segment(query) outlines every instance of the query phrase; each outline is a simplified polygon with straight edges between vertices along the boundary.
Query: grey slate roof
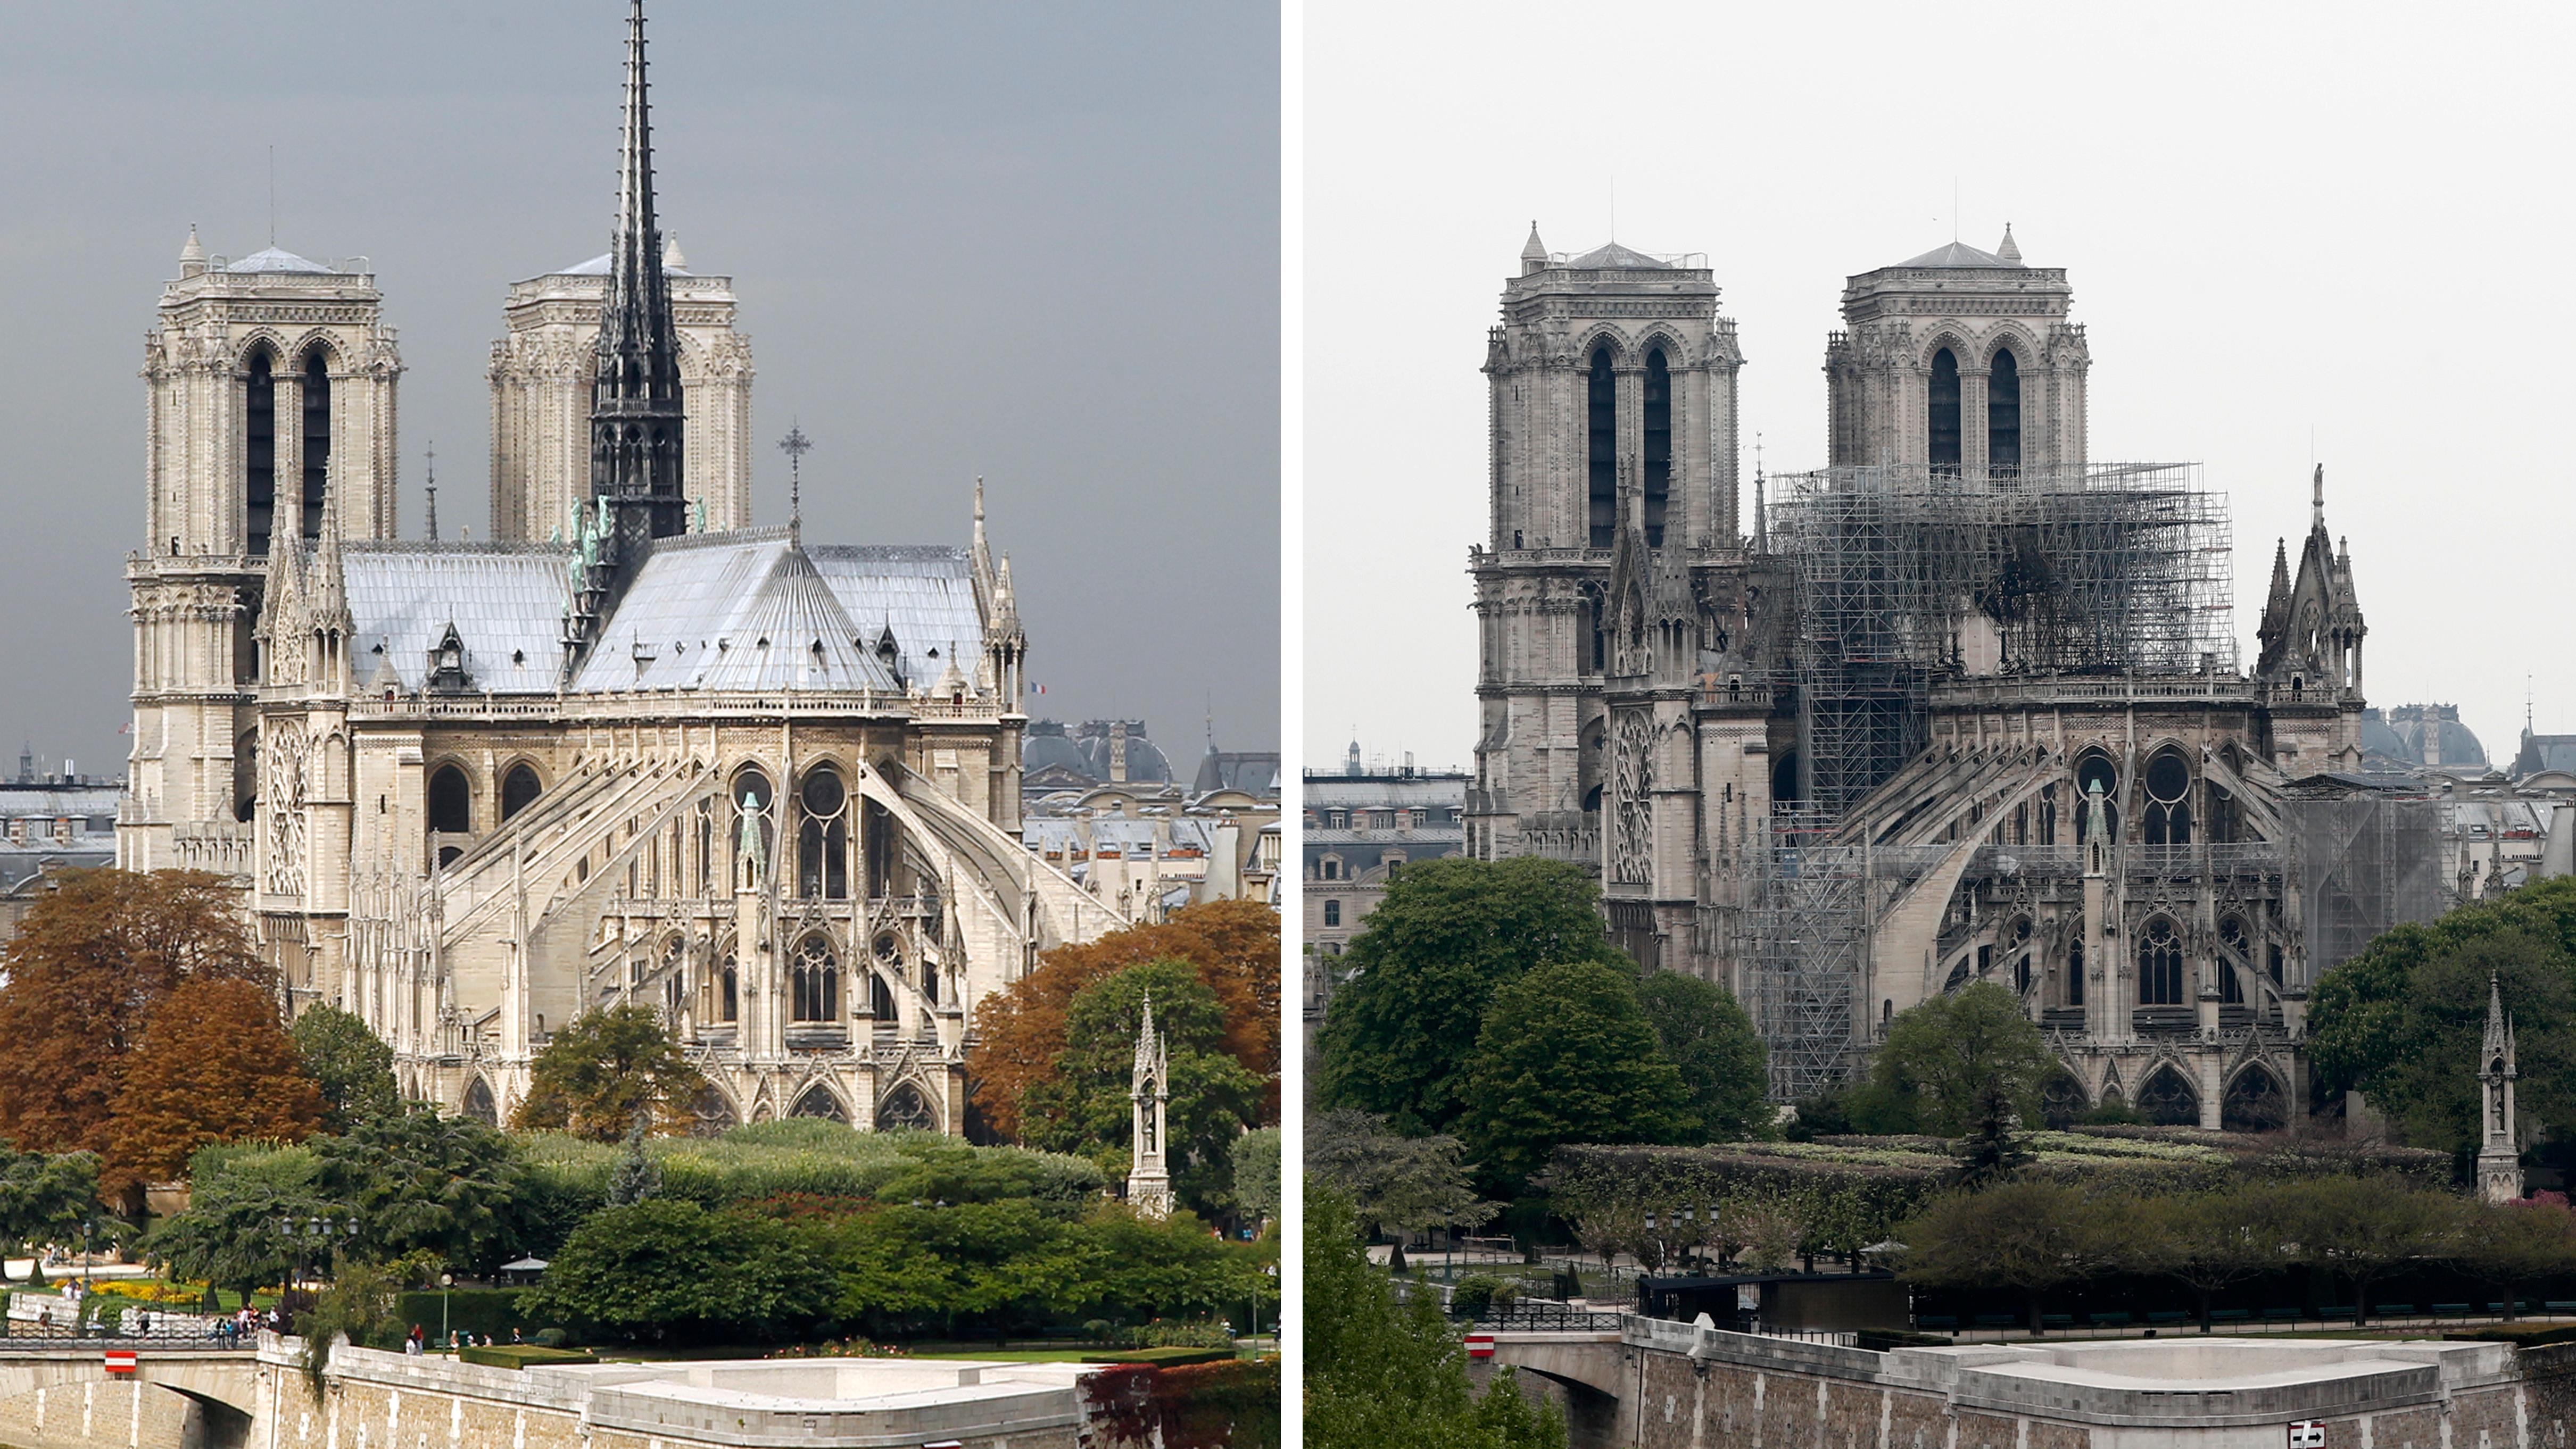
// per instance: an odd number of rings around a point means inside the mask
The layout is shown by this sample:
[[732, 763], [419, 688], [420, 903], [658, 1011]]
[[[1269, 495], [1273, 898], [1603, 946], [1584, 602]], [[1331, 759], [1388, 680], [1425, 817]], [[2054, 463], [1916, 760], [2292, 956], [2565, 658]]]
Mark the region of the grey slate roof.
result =
[[575, 690], [690, 688], [716, 690], [894, 690], [897, 682], [859, 643], [859, 630], [809, 558], [783, 534], [765, 531], [684, 536], [658, 542], [606, 623], [574, 681]]
[[229, 262], [222, 270], [237, 273], [280, 272], [315, 274], [332, 274], [337, 269], [272, 246], [248, 256]]
[[1955, 241], [1895, 265], [1905, 268], [1972, 268], [2023, 269], [2022, 264], [2007, 260], [1997, 255]]
[[1566, 265], [1572, 269], [1600, 269], [1621, 268], [1670, 269], [1670, 263], [1627, 247], [1613, 241], [1569, 261]]
[[[899, 688], [935, 686], [951, 661], [971, 680], [980, 661], [982, 629], [968, 552], [951, 546], [818, 545], [797, 552], [783, 528], [675, 537], [658, 543], [617, 605], [572, 686], [576, 690], [699, 688], [714, 690]], [[572, 549], [558, 545], [352, 542], [344, 550], [357, 680], [368, 688], [388, 665], [407, 693], [424, 687], [432, 652], [453, 622], [464, 645], [471, 687], [496, 692], [553, 692], [561, 675]], [[890, 672], [876, 655], [880, 638], [892, 633], [897, 669]]]
[[361, 688], [370, 687], [381, 665], [389, 665], [407, 693], [421, 689], [429, 671], [428, 657], [453, 621], [466, 650], [466, 670], [475, 688], [502, 692], [552, 692], [560, 676], [571, 550], [556, 546], [460, 543], [352, 543], [343, 546], [343, 565], [352, 620], [354, 673]]

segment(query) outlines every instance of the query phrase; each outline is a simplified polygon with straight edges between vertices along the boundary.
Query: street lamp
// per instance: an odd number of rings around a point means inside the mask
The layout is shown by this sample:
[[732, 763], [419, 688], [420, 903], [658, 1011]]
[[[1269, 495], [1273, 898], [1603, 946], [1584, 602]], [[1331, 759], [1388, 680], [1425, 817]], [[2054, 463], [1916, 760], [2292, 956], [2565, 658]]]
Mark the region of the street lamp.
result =
[[442, 1286], [442, 1322], [441, 1343], [449, 1342], [452, 1331], [449, 1305], [452, 1297], [452, 1288], [455, 1280], [453, 1273], [442, 1273], [440, 1281]]

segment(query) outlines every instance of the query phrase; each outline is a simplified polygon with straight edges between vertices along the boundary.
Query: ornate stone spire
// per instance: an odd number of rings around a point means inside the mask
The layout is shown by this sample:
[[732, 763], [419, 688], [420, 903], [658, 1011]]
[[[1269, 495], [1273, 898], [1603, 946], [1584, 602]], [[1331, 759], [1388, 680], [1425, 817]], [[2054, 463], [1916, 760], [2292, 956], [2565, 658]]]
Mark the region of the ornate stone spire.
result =
[[1168, 1216], [1174, 1205], [1167, 1163], [1168, 1049], [1154, 1026], [1149, 992], [1144, 1000], [1130, 1086], [1133, 1109], [1131, 1169], [1127, 1183], [1127, 1203], [1141, 1216], [1160, 1219]]
[[2516, 1200], [2524, 1195], [2524, 1180], [2519, 1157], [2515, 1119], [2515, 1045], [2511, 1022], [2501, 1003], [2500, 979], [2491, 973], [2489, 1003], [2480, 1066], [2482, 1129], [2481, 1148], [2476, 1165], [2480, 1194], [2489, 1203]]
[[686, 532], [687, 510], [682, 483], [682, 407], [676, 334], [654, 203], [648, 80], [642, 0], [630, 0], [617, 221], [602, 309], [591, 425], [591, 492], [607, 513], [595, 562], [585, 569], [572, 630], [576, 649], [587, 645], [591, 628], [606, 612], [623, 571], [639, 558], [650, 540]]
[[1520, 254], [1524, 274], [1540, 271], [1546, 267], [1548, 262], [1548, 252], [1540, 237], [1537, 222], [1533, 220], [1529, 237]]
[[1996, 256], [2003, 261], [2017, 265], [2022, 264], [2022, 256], [2013, 235], [2009, 221], [2004, 236], [1996, 251]]

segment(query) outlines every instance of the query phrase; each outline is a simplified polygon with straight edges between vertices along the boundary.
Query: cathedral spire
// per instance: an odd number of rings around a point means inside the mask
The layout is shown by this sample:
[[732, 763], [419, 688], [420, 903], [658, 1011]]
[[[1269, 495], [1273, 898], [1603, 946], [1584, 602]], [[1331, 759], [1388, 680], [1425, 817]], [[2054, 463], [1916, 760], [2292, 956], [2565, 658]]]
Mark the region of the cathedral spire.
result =
[[604, 617], [623, 578], [652, 540], [686, 532], [687, 507], [682, 484], [682, 407], [675, 326], [654, 199], [648, 76], [642, 0], [631, 0], [628, 24], [617, 217], [603, 302], [591, 425], [591, 494], [601, 505], [600, 543], [583, 568], [570, 632], [576, 653], [589, 643], [591, 629]]
[[2322, 463], [2315, 465], [2312, 486], [2312, 532], [2322, 532], [2324, 528], [2324, 484]]

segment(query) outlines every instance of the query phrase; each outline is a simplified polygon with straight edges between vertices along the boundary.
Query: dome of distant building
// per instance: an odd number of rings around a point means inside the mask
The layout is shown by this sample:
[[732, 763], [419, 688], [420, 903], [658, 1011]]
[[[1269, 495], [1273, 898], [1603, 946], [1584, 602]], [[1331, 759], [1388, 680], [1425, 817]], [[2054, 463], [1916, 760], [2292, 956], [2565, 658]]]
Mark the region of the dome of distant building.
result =
[[[2402, 746], [2401, 754], [2421, 766], [2446, 769], [2485, 768], [2488, 764], [2487, 754], [2475, 733], [2459, 721], [2457, 706], [2445, 704], [2410, 704], [2393, 707], [2386, 713], [2386, 726]], [[2365, 748], [2378, 748], [2369, 737], [2365, 723]]]
[[1085, 760], [1084, 771], [1094, 779], [1107, 782], [1164, 784], [1173, 780], [1171, 768], [1163, 752], [1147, 737], [1142, 720], [1115, 721], [1095, 720], [1082, 723], [1075, 737]]
[[1037, 720], [1031, 722], [1023, 742], [1023, 774], [1034, 774], [1044, 769], [1059, 768], [1088, 776], [1090, 771], [1082, 750], [1072, 741], [1061, 721]]

